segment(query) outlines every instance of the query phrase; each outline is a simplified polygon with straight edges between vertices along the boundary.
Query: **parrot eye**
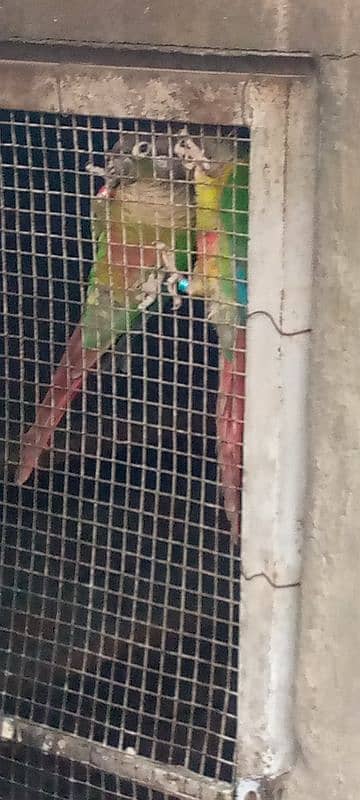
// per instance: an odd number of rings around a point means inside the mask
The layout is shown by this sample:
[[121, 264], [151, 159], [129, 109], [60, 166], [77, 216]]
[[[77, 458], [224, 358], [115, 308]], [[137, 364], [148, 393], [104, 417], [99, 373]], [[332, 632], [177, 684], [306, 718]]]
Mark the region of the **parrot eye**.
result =
[[146, 142], [147, 141], [143, 141], [135, 144], [132, 149], [132, 155], [137, 158], [142, 158], [147, 156], [150, 155], [151, 148], [150, 143]]

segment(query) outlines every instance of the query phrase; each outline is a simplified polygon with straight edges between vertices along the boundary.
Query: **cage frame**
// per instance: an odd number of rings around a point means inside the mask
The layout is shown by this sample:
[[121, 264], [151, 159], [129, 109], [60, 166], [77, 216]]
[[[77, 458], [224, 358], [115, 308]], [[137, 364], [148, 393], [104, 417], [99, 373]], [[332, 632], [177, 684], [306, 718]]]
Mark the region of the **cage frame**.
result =
[[[306, 495], [307, 384], [310, 337], [316, 130], [316, 84], [306, 62], [291, 69], [288, 58], [284, 66], [279, 59], [270, 73], [246, 68], [227, 72], [203, 69], [176, 69], [73, 63], [3, 59], [0, 63], [1, 108], [27, 111], [178, 120], [192, 123], [249, 126], [251, 138], [250, 172], [249, 313], [247, 340], [247, 365], [243, 513], [242, 525], [241, 634], [238, 694], [239, 709], [237, 744], [237, 799], [261, 795], [262, 778], [271, 779], [288, 771], [295, 761], [296, 745], [293, 724], [293, 710], [297, 620], [301, 566], [301, 547]], [[231, 800], [233, 786], [176, 768], [158, 764], [132, 754], [120, 753], [84, 740], [75, 744], [76, 737], [19, 719], [3, 718], [0, 722], [0, 740], [21, 740], [59, 754], [66, 750], [70, 756], [176, 796], [190, 798], [214, 797]]]

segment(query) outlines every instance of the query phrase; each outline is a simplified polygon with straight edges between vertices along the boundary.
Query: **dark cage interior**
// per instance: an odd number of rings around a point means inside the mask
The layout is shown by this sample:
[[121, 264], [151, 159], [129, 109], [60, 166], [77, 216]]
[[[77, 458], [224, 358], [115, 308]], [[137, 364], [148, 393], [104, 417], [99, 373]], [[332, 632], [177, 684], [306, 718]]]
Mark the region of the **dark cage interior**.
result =
[[[104, 166], [104, 153], [117, 141], [119, 120], [5, 111], [1, 113], [1, 219], [3, 300], [1, 318], [1, 456], [4, 475], [2, 498], [0, 682], [3, 714], [14, 715], [120, 749], [133, 748], [137, 754], [228, 781], [233, 779], [238, 644], [239, 550], [232, 545], [219, 487], [216, 448], [215, 414], [218, 379], [218, 349], [216, 332], [206, 319], [203, 302], [184, 298], [180, 309], [144, 314], [144, 329], [131, 337], [131, 358], [125, 371], [123, 353], [116, 345], [86, 381], [86, 391], [74, 401], [34, 476], [20, 488], [13, 482], [21, 433], [33, 421], [35, 405], [48, 388], [54, 365], [59, 363], [68, 335], [79, 320], [94, 249], [90, 202], [103, 181], [85, 169], [88, 162]], [[122, 121], [122, 129], [172, 136], [180, 128], [166, 123]], [[248, 143], [249, 131], [240, 128], [235, 135]], [[230, 130], [218, 127], [216, 137], [229, 136]], [[73, 797], [57, 789], [50, 797]], [[3, 745], [3, 766], [10, 750]]]
[[59, 800], [176, 800], [176, 798], [128, 780], [124, 780], [83, 764], [78, 764], [67, 759], [44, 753], [31, 747], [20, 744], [2, 746], [0, 753], [0, 797], [9, 800]]

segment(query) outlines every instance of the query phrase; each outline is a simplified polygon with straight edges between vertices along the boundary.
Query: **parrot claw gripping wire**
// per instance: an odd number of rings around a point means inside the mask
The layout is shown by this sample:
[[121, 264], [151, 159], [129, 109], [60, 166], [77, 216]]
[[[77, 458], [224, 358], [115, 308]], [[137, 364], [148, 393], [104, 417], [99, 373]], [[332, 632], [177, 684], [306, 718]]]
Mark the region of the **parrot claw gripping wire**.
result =
[[165, 273], [169, 276], [166, 281], [166, 287], [170, 295], [173, 299], [173, 305], [174, 309], [178, 309], [182, 303], [182, 298], [179, 296], [177, 287], [179, 279], [183, 276], [176, 270], [176, 265], [175, 254], [162, 242], [154, 242], [154, 246], [159, 253], [163, 268]]
[[158, 273], [151, 272], [148, 278], [141, 286], [141, 293], [136, 298], [141, 301], [138, 306], [138, 310], [145, 310], [153, 304], [156, 300], [161, 291], [162, 284], [164, 279], [164, 276], [159, 269]]
[[[141, 285], [141, 292], [137, 295], [137, 299], [141, 301], [138, 306], [139, 310], [146, 310], [154, 303], [161, 292], [162, 286], [165, 281], [168, 292], [173, 299], [173, 306], [175, 309], [179, 308], [182, 302], [182, 298], [178, 294], [178, 289], [177, 287], [179, 279], [182, 275], [176, 269], [175, 256], [163, 242], [154, 242], [152, 243], [159, 255], [161, 264], [159, 264], [156, 272], [152, 271], [146, 280]], [[169, 277], [164, 281], [167, 274]]]

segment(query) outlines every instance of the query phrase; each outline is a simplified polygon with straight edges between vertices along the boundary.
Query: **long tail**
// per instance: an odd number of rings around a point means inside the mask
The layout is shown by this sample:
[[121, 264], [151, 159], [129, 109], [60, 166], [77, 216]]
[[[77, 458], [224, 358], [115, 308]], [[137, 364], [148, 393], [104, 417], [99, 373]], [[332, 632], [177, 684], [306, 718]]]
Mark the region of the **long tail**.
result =
[[20, 458], [18, 470], [16, 476], [16, 484], [21, 485], [28, 480], [38, 463], [41, 453], [50, 446], [53, 434], [73, 399], [80, 391], [86, 374], [96, 363], [99, 357], [99, 350], [83, 350], [81, 326], [78, 325], [72, 335], [53, 378], [52, 384], [42, 402], [37, 408], [35, 422], [23, 437], [20, 447]]
[[236, 338], [236, 344], [233, 357], [231, 361], [222, 356], [222, 362], [220, 366], [220, 378], [217, 408], [217, 421], [218, 455], [219, 460], [225, 511], [230, 524], [232, 537], [235, 542], [239, 540], [241, 523], [241, 498], [243, 455], [244, 414], [245, 408], [245, 355], [246, 333], [245, 328], [239, 328]]

